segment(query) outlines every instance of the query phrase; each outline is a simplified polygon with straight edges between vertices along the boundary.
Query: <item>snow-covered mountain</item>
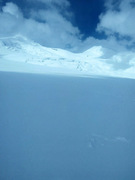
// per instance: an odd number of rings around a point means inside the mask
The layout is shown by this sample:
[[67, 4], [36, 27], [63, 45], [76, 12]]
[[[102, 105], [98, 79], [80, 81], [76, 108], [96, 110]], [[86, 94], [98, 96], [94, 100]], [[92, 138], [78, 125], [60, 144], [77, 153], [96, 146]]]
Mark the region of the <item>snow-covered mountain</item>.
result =
[[133, 73], [126, 70], [128, 69], [121, 70], [119, 69], [115, 70], [113, 66], [113, 63], [110, 63], [111, 61], [105, 58], [104, 53], [105, 49], [100, 46], [95, 46], [82, 53], [73, 53], [62, 49], [54, 48], [50, 48], [42, 46], [39, 44], [31, 41], [21, 36], [16, 36], [12, 37], [8, 37], [0, 38], [0, 70], [3, 71], [29, 72], [36, 73], [50, 73], [78, 75], [82, 76], [95, 75], [111, 76], [128, 77], [135, 77]]

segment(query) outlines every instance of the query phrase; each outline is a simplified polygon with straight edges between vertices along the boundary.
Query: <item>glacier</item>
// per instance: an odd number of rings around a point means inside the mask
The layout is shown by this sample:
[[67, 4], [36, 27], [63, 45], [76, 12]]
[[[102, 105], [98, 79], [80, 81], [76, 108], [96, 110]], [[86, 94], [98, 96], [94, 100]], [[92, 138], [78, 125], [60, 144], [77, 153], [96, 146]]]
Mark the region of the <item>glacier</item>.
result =
[[[135, 79], [135, 56], [133, 52], [128, 53], [124, 53], [115, 54], [110, 57], [107, 57], [105, 52], [108, 50], [101, 46], [94, 46], [84, 52], [78, 53], [71, 52], [63, 49], [55, 48], [45, 47], [26, 38], [20, 35], [16, 35], [16, 36], [0, 38], [0, 71], [20, 72], [50, 74], [78, 76], [95, 76], [114, 77], [131, 78]], [[123, 61], [127, 66], [122, 68]], [[125, 56], [129, 60], [125, 62]]]

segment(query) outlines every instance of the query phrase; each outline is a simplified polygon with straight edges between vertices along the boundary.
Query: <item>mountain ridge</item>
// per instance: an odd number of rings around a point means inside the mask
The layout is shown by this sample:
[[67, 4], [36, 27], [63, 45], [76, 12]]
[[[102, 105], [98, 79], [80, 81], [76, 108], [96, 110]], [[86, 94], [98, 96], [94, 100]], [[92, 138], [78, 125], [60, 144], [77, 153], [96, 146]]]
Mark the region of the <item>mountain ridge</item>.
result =
[[[117, 71], [113, 68], [113, 64], [108, 59], [104, 58], [104, 48], [101, 46], [94, 46], [87, 50], [81, 53], [75, 53], [62, 49], [45, 47], [26, 38], [22, 36], [18, 35], [16, 36], [1, 38], [0, 39], [0, 69], [1, 71], [5, 62], [5, 68], [3, 69], [7, 69], [7, 71], [11, 69], [11, 64], [15, 64], [16, 62], [16, 67], [14, 67], [14, 71], [18, 71], [17, 69], [19, 65], [19, 63], [25, 63], [25, 65], [39, 66], [45, 69], [44, 73], [46, 73], [47, 68], [52, 71], [56, 72], [57, 71], [61, 73], [65, 73], [65, 70], [70, 73], [71, 71], [75, 74], [79, 74], [92, 75], [114, 76], [119, 77], [128, 77], [126, 71], [123, 71], [118, 69]], [[131, 73], [130, 78], [133, 78], [133, 73]], [[7, 62], [10, 62], [10, 66], [8, 66]], [[35, 69], [32, 71], [36, 73]]]

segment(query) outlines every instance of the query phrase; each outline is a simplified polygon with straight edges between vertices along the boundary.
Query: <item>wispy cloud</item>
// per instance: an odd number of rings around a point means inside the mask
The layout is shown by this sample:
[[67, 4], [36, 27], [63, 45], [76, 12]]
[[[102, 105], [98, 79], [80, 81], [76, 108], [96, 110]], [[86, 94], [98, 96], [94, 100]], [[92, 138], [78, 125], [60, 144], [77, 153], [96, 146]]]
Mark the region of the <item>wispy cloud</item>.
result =
[[70, 5], [69, 1], [67, 0], [26, 0], [29, 2], [40, 2], [46, 4], [51, 7], [57, 5], [61, 7], [61, 8], [65, 7], [69, 7]]

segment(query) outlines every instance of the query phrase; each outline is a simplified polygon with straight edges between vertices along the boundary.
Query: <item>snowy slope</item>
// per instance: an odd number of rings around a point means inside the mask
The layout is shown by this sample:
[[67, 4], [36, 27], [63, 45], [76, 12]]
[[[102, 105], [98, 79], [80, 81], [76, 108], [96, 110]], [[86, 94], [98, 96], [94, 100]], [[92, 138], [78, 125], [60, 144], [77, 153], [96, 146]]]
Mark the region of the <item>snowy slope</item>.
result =
[[[117, 70], [117, 72], [113, 69], [113, 64], [109, 63], [107, 63], [107, 59], [103, 58], [104, 53], [104, 49], [100, 46], [95, 46], [82, 53], [73, 53], [65, 50], [54, 48], [50, 48], [42, 46], [41, 45], [31, 41], [21, 36], [13, 36], [15, 37], [0, 38], [0, 70], [9, 71], [15, 71], [39, 73], [56, 73], [80, 75], [96, 75], [111, 76], [128, 77], [128, 73], [126, 73], [126, 71]], [[132, 72], [130, 76], [131, 78], [134, 74]]]

